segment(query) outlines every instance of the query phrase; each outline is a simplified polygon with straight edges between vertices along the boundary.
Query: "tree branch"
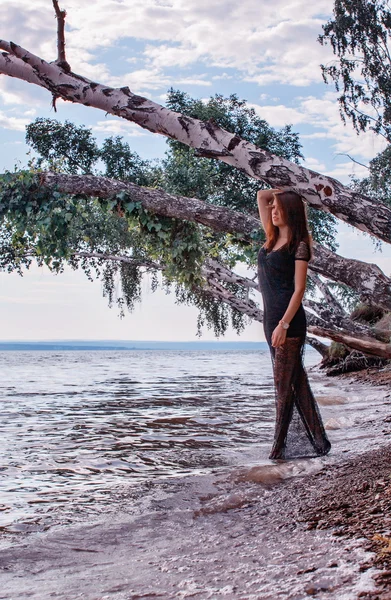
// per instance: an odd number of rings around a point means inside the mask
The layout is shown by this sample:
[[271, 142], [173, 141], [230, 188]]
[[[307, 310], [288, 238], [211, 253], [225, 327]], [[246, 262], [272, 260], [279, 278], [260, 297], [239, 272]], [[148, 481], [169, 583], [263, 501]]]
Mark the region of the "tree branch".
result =
[[337, 155], [347, 156], [351, 161], [359, 165], [364, 167], [369, 170], [369, 166], [362, 163], [358, 161], [349, 155], [350, 154], [345, 153], [337, 153]]
[[102, 261], [114, 261], [123, 262], [140, 268], [144, 267], [148, 270], [158, 270], [160, 271], [165, 269], [164, 265], [161, 265], [152, 261], [148, 260], [137, 259], [130, 257], [123, 256], [97, 252], [76, 251], [78, 252], [73, 253], [72, 256], [83, 258], [96, 258]]
[[246, 315], [252, 319], [263, 323], [263, 313], [251, 299], [245, 300], [241, 299], [221, 285], [221, 283], [216, 279], [209, 277], [207, 280], [207, 285], [202, 288], [203, 292], [207, 292], [216, 299], [222, 301], [231, 307]]
[[323, 358], [327, 357], [328, 355], [329, 347], [316, 338], [311, 337], [307, 335], [306, 339], [306, 343], [307, 343], [320, 353]]
[[309, 277], [322, 293], [328, 303], [337, 314], [346, 316], [346, 313], [341, 305], [332, 293], [325, 282], [322, 281], [319, 276], [315, 273], [311, 273]]
[[[140, 187], [132, 183], [115, 180], [104, 177], [89, 175], [82, 176], [48, 172], [40, 173], [41, 184], [51, 190], [74, 195], [82, 195], [101, 198], [110, 198], [121, 192], [125, 191], [133, 202], [140, 202], [144, 208], [156, 214], [200, 223], [218, 231], [242, 235], [247, 241], [252, 241], [251, 234], [260, 230], [260, 222], [252, 216], [223, 207], [211, 205], [197, 199], [171, 195], [159, 189]], [[391, 310], [391, 281], [377, 265], [343, 257], [314, 242], [314, 257], [309, 264], [310, 270], [338, 283], [344, 283], [356, 291], [364, 302], [381, 306], [387, 310]]]
[[58, 54], [56, 64], [64, 69], [64, 64], [68, 65], [66, 69], [70, 73], [70, 67], [66, 60], [65, 45], [65, 25], [66, 11], [59, 8], [58, 0], [52, 0], [56, 15], [57, 21], [57, 46]]
[[235, 273], [230, 269], [216, 260], [214, 259], [208, 259], [205, 264], [203, 268], [203, 272], [207, 277], [208, 274], [212, 274], [220, 280], [224, 281], [228, 283], [234, 283], [248, 289], [253, 289], [259, 292], [259, 287], [257, 281], [252, 280], [246, 277], [240, 276]]
[[[303, 306], [316, 312], [318, 316], [323, 320], [323, 325], [319, 320], [318, 325], [328, 328], [333, 327], [338, 330], [344, 330], [357, 335], [363, 335], [367, 337], [376, 339], [370, 326], [352, 320], [346, 315], [335, 313], [330, 309], [310, 299], [303, 299]], [[312, 326], [316, 324], [311, 321]]]
[[[367, 335], [369, 328], [345, 319], [344, 325], [350, 329], [344, 331], [332, 329], [328, 326], [324, 327], [324, 319], [306, 311], [309, 332], [315, 335], [331, 339], [343, 343], [349, 347], [371, 355], [387, 358], [391, 358], [391, 344], [385, 344]], [[226, 304], [232, 308], [246, 315], [251, 319], [263, 323], [263, 313], [254, 301], [248, 298], [246, 300], [239, 297], [224, 287], [219, 279], [221, 275], [228, 281], [238, 283], [242, 279], [229, 269], [216, 261], [209, 261], [216, 264], [217, 268], [214, 276], [212, 264], [201, 269], [206, 277], [205, 287], [202, 287], [202, 292]], [[72, 255], [78, 257], [95, 258], [102, 260], [124, 262], [141, 268], [144, 267], [148, 270], [157, 270], [164, 271], [165, 266], [148, 260], [136, 259], [126, 256], [95, 252], [76, 252]], [[307, 336], [307, 342], [324, 356], [327, 350], [327, 346], [313, 338]], [[315, 302], [311, 303], [304, 301], [304, 305], [309, 305], [313, 310], [319, 308]], [[244, 277], [244, 284], [246, 287], [251, 280]], [[357, 328], [352, 331], [352, 327]], [[328, 319], [328, 313], [325, 318]]]

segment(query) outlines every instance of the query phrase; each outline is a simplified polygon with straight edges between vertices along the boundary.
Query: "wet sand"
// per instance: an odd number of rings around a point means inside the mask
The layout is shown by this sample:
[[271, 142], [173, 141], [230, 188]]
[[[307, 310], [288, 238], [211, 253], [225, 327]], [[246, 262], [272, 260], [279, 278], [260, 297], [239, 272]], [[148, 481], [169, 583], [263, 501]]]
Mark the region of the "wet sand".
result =
[[[87, 600], [157, 598], [231, 598], [247, 600], [301, 599], [311, 597], [343, 600], [389, 598], [391, 531], [391, 417], [391, 396], [389, 385], [383, 382], [375, 391], [382, 409], [368, 424], [359, 453], [352, 442], [352, 458], [341, 459], [341, 455], [312, 460], [295, 461], [227, 468], [217, 474], [193, 476], [146, 483], [139, 489], [123, 489], [113, 494], [112, 505], [105, 516], [100, 515], [82, 525], [63, 526], [18, 541], [16, 537], [10, 546], [0, 552], [1, 583], [0, 598], [77, 599]], [[352, 385], [364, 400], [375, 389], [367, 383]], [[324, 404], [344, 399], [336, 392], [320, 400]], [[345, 446], [341, 454], [347, 458], [351, 449]]]

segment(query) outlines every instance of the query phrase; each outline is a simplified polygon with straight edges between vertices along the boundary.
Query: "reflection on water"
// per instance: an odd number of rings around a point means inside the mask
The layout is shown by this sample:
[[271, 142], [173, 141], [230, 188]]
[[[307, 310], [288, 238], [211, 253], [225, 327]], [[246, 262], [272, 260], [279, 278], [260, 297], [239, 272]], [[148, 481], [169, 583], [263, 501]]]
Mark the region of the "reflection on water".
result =
[[[3, 459], [0, 476], [0, 525], [7, 528], [18, 519], [26, 523], [30, 516], [46, 509], [51, 512], [58, 506], [71, 501], [77, 504], [104, 501], [117, 484], [137, 485], [140, 480], [202, 472], [225, 465], [233, 458], [228, 449], [239, 450], [255, 444], [269, 443], [272, 434], [274, 401], [269, 354], [261, 352], [197, 352], [122, 351], [116, 352], [0, 352], [0, 367], [4, 376], [1, 401], [1, 429], [0, 446]], [[36, 524], [35, 519], [29, 526], [32, 531]]]

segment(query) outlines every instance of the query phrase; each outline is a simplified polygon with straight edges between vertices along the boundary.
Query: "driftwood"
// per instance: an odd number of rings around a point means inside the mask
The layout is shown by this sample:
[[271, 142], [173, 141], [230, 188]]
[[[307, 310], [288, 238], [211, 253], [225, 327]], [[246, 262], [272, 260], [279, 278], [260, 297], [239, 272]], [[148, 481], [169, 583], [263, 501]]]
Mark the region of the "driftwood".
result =
[[387, 359], [391, 359], [391, 344], [378, 341], [371, 338], [357, 337], [352, 335], [348, 332], [346, 333], [342, 331], [333, 331], [319, 327], [309, 325], [308, 330], [309, 332], [320, 337], [327, 337], [337, 342], [342, 343], [352, 348], [367, 354]]

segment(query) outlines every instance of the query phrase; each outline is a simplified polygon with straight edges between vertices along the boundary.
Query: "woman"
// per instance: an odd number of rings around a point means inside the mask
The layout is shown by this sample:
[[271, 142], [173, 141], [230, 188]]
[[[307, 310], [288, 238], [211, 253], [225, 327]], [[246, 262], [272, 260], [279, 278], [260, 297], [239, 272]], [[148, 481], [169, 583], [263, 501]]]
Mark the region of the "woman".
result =
[[305, 291], [308, 263], [311, 257], [311, 246], [304, 204], [300, 195], [293, 191], [283, 191], [275, 189], [258, 191], [257, 198], [261, 221], [266, 234], [266, 241], [258, 256], [258, 277], [264, 305], [264, 331], [270, 349], [273, 367], [276, 399], [276, 419], [274, 443], [269, 459], [279, 459], [326, 455], [329, 451], [331, 446], [326, 434], [316, 402], [310, 388], [303, 364], [306, 330], [306, 316], [301, 302]]

